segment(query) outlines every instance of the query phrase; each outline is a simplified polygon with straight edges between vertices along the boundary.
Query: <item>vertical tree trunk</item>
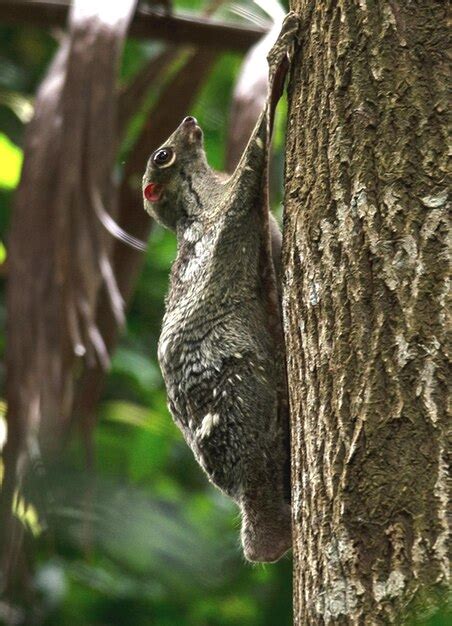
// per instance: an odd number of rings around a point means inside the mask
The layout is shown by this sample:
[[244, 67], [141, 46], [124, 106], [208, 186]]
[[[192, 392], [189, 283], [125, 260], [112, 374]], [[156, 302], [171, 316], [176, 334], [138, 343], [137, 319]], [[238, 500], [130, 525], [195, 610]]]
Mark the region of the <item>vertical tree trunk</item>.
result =
[[284, 247], [285, 285], [284, 308], [292, 418], [295, 538], [295, 625], [403, 623], [404, 615], [442, 589], [448, 579], [445, 404], [447, 375], [445, 326], [447, 277], [446, 154], [446, 2], [294, 0], [294, 8], [302, 17], [302, 42], [294, 60], [290, 99]]

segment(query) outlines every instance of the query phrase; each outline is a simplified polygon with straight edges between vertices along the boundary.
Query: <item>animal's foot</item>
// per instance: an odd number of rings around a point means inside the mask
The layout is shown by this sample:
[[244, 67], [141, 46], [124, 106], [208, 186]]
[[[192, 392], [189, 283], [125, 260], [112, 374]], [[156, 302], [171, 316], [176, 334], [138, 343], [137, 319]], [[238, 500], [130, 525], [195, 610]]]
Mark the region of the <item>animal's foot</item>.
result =
[[291, 11], [285, 16], [280, 33], [276, 41], [270, 50], [267, 57], [268, 63], [270, 70], [270, 75], [274, 75], [286, 56], [286, 55], [290, 55], [292, 47], [297, 37], [300, 26], [300, 18], [295, 12]]
[[243, 515], [241, 537], [244, 554], [247, 560], [253, 562], [274, 562], [280, 559], [292, 546], [291, 516], [290, 506], [284, 502], [280, 509], [272, 510], [268, 510], [263, 513], [251, 513], [245, 509], [242, 509]]

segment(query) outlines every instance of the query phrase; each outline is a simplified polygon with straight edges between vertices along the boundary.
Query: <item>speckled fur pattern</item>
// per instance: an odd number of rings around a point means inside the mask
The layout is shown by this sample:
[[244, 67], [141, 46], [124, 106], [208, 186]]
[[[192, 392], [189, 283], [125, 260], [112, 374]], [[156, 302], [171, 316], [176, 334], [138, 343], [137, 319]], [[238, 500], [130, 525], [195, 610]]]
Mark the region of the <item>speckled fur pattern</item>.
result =
[[[169, 149], [173, 156], [170, 167], [159, 167], [151, 155], [143, 182], [144, 188], [150, 183], [162, 185], [163, 193], [157, 202], [145, 202], [145, 209], [161, 223], [176, 232], [178, 245], [177, 257], [173, 265], [159, 345], [159, 360], [167, 390], [170, 411], [197, 459], [211, 481], [238, 504], [242, 513], [242, 542], [246, 559], [253, 561], [276, 561], [291, 547], [291, 516], [284, 476], [288, 466], [287, 419], [281, 411], [281, 390], [285, 384], [283, 357], [273, 330], [278, 313], [271, 314], [273, 303], [269, 303], [268, 284], [275, 284], [275, 268], [269, 253], [270, 245], [269, 222], [265, 187], [269, 138], [268, 110], [264, 110], [236, 171], [228, 180], [221, 179], [208, 165], [203, 148], [202, 133], [194, 118], [186, 118], [161, 148]], [[280, 243], [280, 237], [273, 218], [270, 225], [275, 256]]]

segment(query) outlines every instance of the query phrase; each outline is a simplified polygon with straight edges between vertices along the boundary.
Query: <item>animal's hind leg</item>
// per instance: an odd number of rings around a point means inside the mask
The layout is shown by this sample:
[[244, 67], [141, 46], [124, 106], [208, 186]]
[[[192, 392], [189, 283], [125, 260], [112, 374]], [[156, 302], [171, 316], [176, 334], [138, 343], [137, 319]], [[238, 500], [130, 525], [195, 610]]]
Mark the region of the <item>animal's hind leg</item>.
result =
[[291, 546], [291, 509], [285, 498], [284, 481], [287, 453], [285, 449], [284, 434], [278, 420], [277, 391], [271, 381], [273, 372], [269, 371], [261, 376], [259, 367], [254, 362], [252, 367], [243, 358], [235, 365], [230, 375], [224, 373], [222, 386], [218, 385], [214, 400], [204, 411], [194, 432], [195, 454], [212, 482], [235, 500], [242, 510], [242, 542], [245, 556], [249, 561], [271, 562], [280, 558]]

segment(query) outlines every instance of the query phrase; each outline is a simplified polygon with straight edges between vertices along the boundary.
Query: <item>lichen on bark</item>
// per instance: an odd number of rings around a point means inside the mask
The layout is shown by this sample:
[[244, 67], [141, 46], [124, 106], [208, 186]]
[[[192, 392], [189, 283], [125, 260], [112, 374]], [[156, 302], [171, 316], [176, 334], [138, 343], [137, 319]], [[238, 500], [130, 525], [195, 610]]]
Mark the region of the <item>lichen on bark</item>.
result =
[[288, 131], [284, 231], [284, 312], [292, 422], [294, 502], [295, 624], [398, 624], [418, 596], [444, 588], [449, 573], [447, 512], [446, 409], [448, 371], [446, 333], [449, 234], [447, 216], [446, 111], [446, 6], [440, 2], [296, 0], [291, 7], [301, 15], [302, 37], [292, 65]]

